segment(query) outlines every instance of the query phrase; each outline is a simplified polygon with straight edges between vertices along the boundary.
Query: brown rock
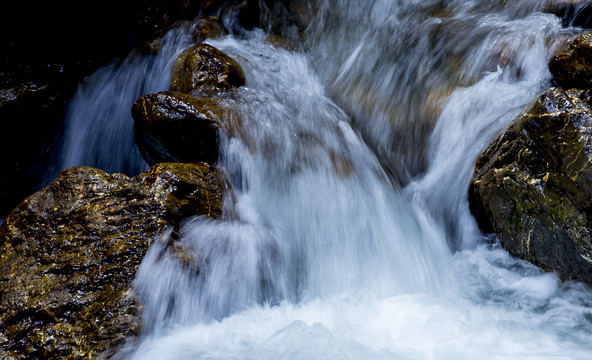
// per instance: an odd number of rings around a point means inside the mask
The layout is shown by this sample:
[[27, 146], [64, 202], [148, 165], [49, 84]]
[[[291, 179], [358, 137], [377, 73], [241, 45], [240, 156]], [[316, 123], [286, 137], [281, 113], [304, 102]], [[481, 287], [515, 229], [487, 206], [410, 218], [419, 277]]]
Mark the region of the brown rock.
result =
[[193, 46], [183, 51], [176, 60], [174, 66], [170, 86], [170, 90], [189, 94], [196, 96], [209, 96], [229, 91], [245, 84], [245, 77], [242, 69], [236, 61], [221, 51], [210, 45], [201, 43]]
[[225, 128], [224, 123], [229, 116], [227, 107], [221, 105], [222, 100], [203, 98], [198, 98], [182, 93], [167, 91], [140, 97], [135, 103], [132, 109], [136, 130], [136, 141], [143, 157], [150, 164], [162, 162], [196, 162], [200, 161], [211, 162], [216, 162], [218, 158], [217, 130]]
[[558, 52], [554, 55], [549, 64], [549, 68], [557, 84], [566, 89], [571, 88], [589, 89], [592, 85], [592, 33], [587, 33], [579, 36], [570, 44], [568, 48]]
[[120, 174], [108, 174], [100, 170], [86, 167], [67, 168], [51, 185], [29, 197], [12, 212], [0, 229], [0, 357], [35, 359], [86, 359], [112, 355], [124, 341], [140, 331], [141, 325], [138, 316], [140, 308], [131, 287], [137, 269], [151, 241], [169, 224], [184, 217], [199, 214], [218, 218], [221, 213], [223, 187], [217, 170], [208, 164], [160, 164], [133, 178]]
[[580, 280], [592, 285], [592, 239], [590, 233], [592, 226], [592, 139], [592, 108], [578, 97], [579, 92], [568, 92], [558, 89], [550, 89], [533, 102], [490, 146], [477, 160], [475, 174], [469, 190], [469, 199], [471, 208], [483, 230], [496, 233], [503, 247], [516, 256], [534, 263], [546, 271], [557, 271], [562, 278]]

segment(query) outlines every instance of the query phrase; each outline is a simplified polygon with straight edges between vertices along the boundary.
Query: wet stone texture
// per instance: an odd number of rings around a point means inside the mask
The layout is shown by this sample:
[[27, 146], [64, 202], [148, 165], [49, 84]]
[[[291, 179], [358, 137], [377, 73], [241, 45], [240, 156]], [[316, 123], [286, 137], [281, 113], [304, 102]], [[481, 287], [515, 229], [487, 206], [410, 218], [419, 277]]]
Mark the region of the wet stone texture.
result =
[[581, 91], [566, 91], [553, 88], [540, 95], [493, 143], [477, 160], [475, 174], [469, 190], [469, 197], [471, 208], [483, 230], [496, 233], [503, 247], [512, 253], [539, 266], [546, 271], [555, 271], [564, 279], [575, 279], [592, 284], [591, 204], [592, 194], [592, 108], [579, 98]]
[[572, 88], [588, 89], [592, 87], [592, 32], [578, 36], [573, 42], [571, 42], [567, 48], [557, 52], [550, 61], [549, 68], [557, 84], [565, 89]]
[[86, 167], [75, 167], [64, 170], [52, 184], [31, 196], [12, 211], [0, 229], [0, 359], [73, 359], [106, 358], [116, 353], [121, 345], [141, 330], [138, 314], [140, 307], [131, 286], [136, 271], [151, 241], [168, 225], [188, 216], [199, 214], [217, 218], [221, 215], [223, 186], [217, 169], [207, 164], [180, 164], [166, 163], [152, 167], [146, 172], [131, 178], [121, 174], [109, 174], [97, 169]]
[[[6, 5], [0, 13], [3, 17], [0, 23], [0, 121], [2, 127], [0, 134], [0, 152], [6, 155], [0, 165], [0, 218], [5, 218], [9, 212], [27, 197], [36, 191], [44, 169], [52, 162], [50, 152], [55, 150], [68, 103], [81, 83], [96, 70], [126, 56], [146, 42], [164, 35], [169, 28], [178, 21], [192, 19], [203, 11], [202, 7], [212, 0], [138, 0], [116, 1], [107, 0], [99, 2], [87, 2], [83, 5], [65, 1], [49, 2], [40, 1], [33, 3], [20, 1], [2, 2]], [[213, 19], [206, 19], [195, 22], [196, 36], [219, 31]], [[218, 7], [229, 6], [228, 1], [214, 1]], [[158, 47], [153, 45], [144, 52], [158, 52]]]
[[235, 89], [245, 84], [245, 77], [242, 69], [236, 61], [221, 51], [207, 44], [201, 43], [186, 49], [177, 58], [172, 71], [170, 90], [142, 96], [134, 104], [132, 111], [135, 127], [136, 142], [141, 154], [148, 164], [163, 162], [192, 162], [203, 161], [213, 163], [218, 160], [218, 130], [230, 135], [241, 118], [233, 105], [236, 93]]
[[139, 98], [135, 103], [132, 109], [132, 114], [135, 124], [136, 142], [143, 157], [149, 165], [161, 162], [194, 162], [203, 161], [212, 163], [218, 161], [218, 138], [217, 130], [225, 128], [224, 121], [230, 117], [230, 109], [222, 105], [224, 99], [198, 98], [182, 93], [166, 91], [155, 94], [145, 95]]
[[169, 89], [173, 91], [185, 93], [197, 96], [214, 96], [231, 90], [234, 88], [245, 85], [245, 76], [241, 67], [236, 61], [223, 52], [208, 44], [201, 43], [193, 46], [183, 51], [176, 60], [174, 65]]

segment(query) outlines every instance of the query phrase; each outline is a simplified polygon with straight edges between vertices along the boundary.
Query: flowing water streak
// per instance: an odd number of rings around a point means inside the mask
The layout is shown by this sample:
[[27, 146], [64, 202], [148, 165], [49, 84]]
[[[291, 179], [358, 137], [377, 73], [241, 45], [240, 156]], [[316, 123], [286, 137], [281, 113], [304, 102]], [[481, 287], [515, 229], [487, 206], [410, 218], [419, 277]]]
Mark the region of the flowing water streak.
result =
[[[510, 256], [493, 243], [483, 240], [469, 215], [465, 198], [473, 161], [496, 132], [504, 128], [550, 82], [546, 64], [556, 39], [571, 31], [560, 28], [559, 18], [537, 12], [533, 1], [374, 1], [320, 2], [323, 17], [311, 25], [306, 54], [293, 53], [268, 46], [257, 31], [247, 40], [228, 39], [211, 43], [235, 57], [245, 69], [247, 85], [235, 100], [242, 116], [237, 137], [223, 138], [221, 164], [228, 176], [237, 202], [223, 220], [190, 219], [179, 229], [155, 242], [138, 272], [137, 287], [146, 303], [144, 314], [146, 332], [125, 354], [135, 359], [588, 359], [592, 349], [592, 291], [578, 283], [559, 284], [555, 276]], [[354, 118], [353, 129], [347, 116], [325, 95], [325, 87]], [[447, 244], [458, 250], [452, 255]]]
[[[236, 196], [236, 217], [216, 222], [196, 218], [182, 229], [179, 243], [198, 259], [199, 274], [180, 271], [181, 263], [171, 264], [171, 259], [162, 260], [165, 245], [158, 245], [151, 249], [150, 260], [145, 261], [138, 277], [139, 288], [149, 291], [145, 296], [149, 302], [146, 321], [156, 331], [175, 323], [191, 324], [200, 321], [220, 320], [232, 313], [260, 303], [277, 304], [286, 301], [295, 302], [350, 293], [371, 293], [384, 297], [402, 293], [434, 291], [442, 284], [450, 261], [450, 254], [442, 237], [399, 191], [393, 189], [373, 155], [349, 126], [346, 115], [327, 98], [303, 55], [277, 49], [257, 37], [245, 43], [231, 39], [213, 44], [238, 58], [251, 82], [240, 93], [235, 105], [243, 115], [237, 133], [247, 134], [244, 138], [226, 138], [222, 165], [230, 177], [230, 184]], [[172, 280], [180, 277], [185, 287]]]
[[134, 141], [134, 124], [131, 114], [131, 106], [142, 95], [152, 93], [168, 89], [172, 64], [178, 54], [190, 44], [190, 36], [183, 31], [173, 30], [160, 40], [162, 45], [158, 54], [148, 55], [132, 54], [126, 59], [101, 68], [80, 85], [78, 90], [69, 105], [64, 124], [62, 143], [58, 145], [57, 154], [52, 166], [44, 174], [41, 186], [47, 185], [66, 167], [81, 165], [96, 167], [111, 173], [116, 172], [135, 175], [147, 169], [147, 165], [141, 156]]

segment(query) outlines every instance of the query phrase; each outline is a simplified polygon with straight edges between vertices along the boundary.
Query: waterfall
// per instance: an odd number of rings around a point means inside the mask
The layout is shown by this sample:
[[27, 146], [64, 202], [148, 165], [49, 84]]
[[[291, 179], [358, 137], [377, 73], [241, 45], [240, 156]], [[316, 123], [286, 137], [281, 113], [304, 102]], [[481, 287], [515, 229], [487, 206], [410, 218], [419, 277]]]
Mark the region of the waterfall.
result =
[[170, 78], [170, 70], [177, 55], [190, 45], [190, 36], [178, 29], [170, 32], [161, 39], [162, 46], [157, 54], [143, 56], [135, 52], [125, 59], [116, 61], [98, 70], [81, 84], [68, 106], [63, 126], [61, 143], [57, 144], [52, 164], [43, 174], [40, 186], [44, 186], [52, 182], [60, 171], [68, 167], [81, 165], [96, 167], [112, 173], [116, 172], [135, 175], [149, 168], [137, 149], [134, 138], [134, 125], [130, 109], [139, 96], [168, 89]]
[[[190, 218], [153, 243], [138, 272], [135, 286], [144, 305], [142, 317], [145, 330], [121, 353], [128, 359], [588, 359], [592, 350], [592, 291], [583, 284], [564, 281], [506, 253], [493, 238], [482, 235], [469, 211], [466, 195], [475, 159], [497, 133], [510, 123], [536, 96], [551, 85], [547, 62], [562, 39], [580, 30], [562, 27], [559, 17], [539, 12], [548, 1], [418, 0], [318, 0], [302, 49], [291, 51], [272, 46], [258, 28], [235, 37], [206, 41], [233, 57], [243, 67], [247, 82], [230, 101], [240, 115], [233, 137], [221, 136], [219, 165], [226, 175], [235, 201], [226, 208], [222, 219]], [[156, 91], [168, 82], [166, 69], [180, 48], [162, 53], [154, 84], [137, 91]], [[132, 63], [118, 68], [125, 80], [147, 73], [144, 63]], [[121, 98], [109, 90], [111, 98], [100, 101], [99, 108]], [[96, 137], [106, 126], [99, 127], [84, 132]], [[117, 86], [117, 76], [111, 75], [108, 86]], [[124, 117], [106, 113], [111, 122]], [[119, 155], [133, 153], [125, 150], [111, 150]], [[117, 172], [134, 166], [120, 165]]]

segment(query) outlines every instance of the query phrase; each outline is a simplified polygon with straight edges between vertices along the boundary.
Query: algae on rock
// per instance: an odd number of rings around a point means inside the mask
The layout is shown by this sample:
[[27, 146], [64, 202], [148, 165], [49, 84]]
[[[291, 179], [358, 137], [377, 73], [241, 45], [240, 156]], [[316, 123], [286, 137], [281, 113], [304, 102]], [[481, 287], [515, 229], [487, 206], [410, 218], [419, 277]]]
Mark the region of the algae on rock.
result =
[[592, 174], [592, 108], [577, 96], [580, 92], [552, 88], [541, 95], [481, 154], [477, 161], [474, 177], [469, 190], [470, 206], [483, 230], [497, 234], [503, 247], [512, 253], [539, 266], [546, 271], [557, 271], [562, 278], [579, 280], [592, 284], [592, 239], [590, 235], [591, 224]]
[[182, 164], [166, 163], [152, 167], [146, 172], [131, 178], [121, 174], [108, 174], [101, 170], [87, 167], [76, 167], [65, 169], [52, 184], [28, 198], [9, 214], [0, 231], [0, 357], [20, 359], [80, 359], [101, 356], [108, 357], [117, 351], [124, 341], [140, 331], [141, 326], [138, 315], [140, 306], [131, 287], [135, 273], [150, 243], [166, 226], [186, 217], [199, 214], [217, 218], [221, 216], [223, 188], [218, 169], [206, 164]]

